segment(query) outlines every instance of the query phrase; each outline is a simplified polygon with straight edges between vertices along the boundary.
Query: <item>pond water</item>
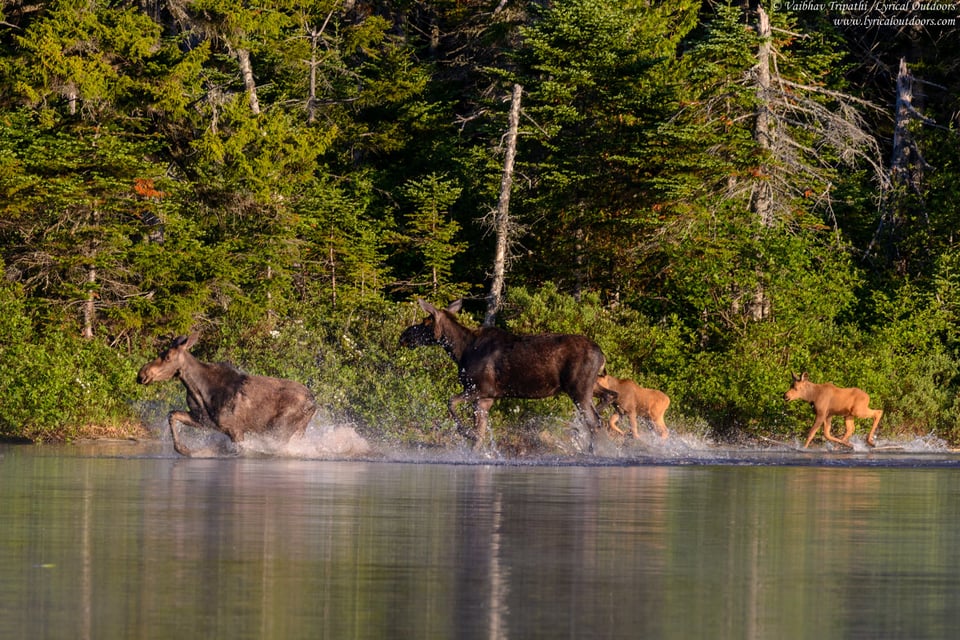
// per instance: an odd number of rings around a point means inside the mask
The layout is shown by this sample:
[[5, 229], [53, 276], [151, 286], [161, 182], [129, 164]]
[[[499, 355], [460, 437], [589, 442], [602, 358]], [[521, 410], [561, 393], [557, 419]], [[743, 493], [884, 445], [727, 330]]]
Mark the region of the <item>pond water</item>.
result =
[[0, 638], [698, 638], [939, 638], [951, 636], [960, 625], [960, 457], [950, 453], [822, 454], [711, 449], [694, 456], [499, 461], [465, 460], [323, 460], [274, 457], [183, 459], [161, 443], [0, 447]]

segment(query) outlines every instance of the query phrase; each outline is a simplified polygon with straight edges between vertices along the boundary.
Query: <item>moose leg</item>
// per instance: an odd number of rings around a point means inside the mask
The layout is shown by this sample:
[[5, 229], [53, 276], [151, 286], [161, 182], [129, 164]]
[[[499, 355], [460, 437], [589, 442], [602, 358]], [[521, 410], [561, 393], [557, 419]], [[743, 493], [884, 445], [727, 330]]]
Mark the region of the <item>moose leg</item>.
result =
[[302, 437], [305, 433], [306, 429], [317, 410], [317, 406], [313, 401], [300, 404], [291, 404], [283, 408], [280, 414], [274, 418], [268, 431], [272, 435], [283, 442], [287, 442], [294, 437]]
[[844, 439], [837, 438], [832, 433], [831, 423], [833, 416], [828, 415], [824, 420], [823, 424], [824, 426], [824, 435], [825, 439], [831, 442], [845, 446], [849, 448], [853, 449], [853, 445], [852, 445]]
[[599, 397], [601, 401], [596, 409], [598, 413], [602, 413], [606, 408], [616, 401], [619, 396], [618, 392], [606, 388], [595, 382], [594, 393], [593, 391], [594, 397]]
[[618, 409], [610, 416], [608, 424], [611, 430], [615, 431], [621, 435], [625, 435], [625, 432], [618, 427], [617, 425], [621, 417], [620, 411]]
[[[475, 401], [474, 406], [475, 429], [477, 436], [475, 444], [475, 448], [479, 449], [483, 447], [487, 438], [488, 430], [488, 416], [494, 400], [493, 398], [482, 398]], [[490, 432], [490, 443], [493, 444], [492, 432]]]
[[868, 445], [872, 446], [876, 446], [875, 439], [874, 439], [880, 420], [883, 415], [883, 410], [877, 410], [873, 411], [874, 422], [868, 435], [867, 440]]
[[634, 439], [639, 439], [638, 418], [636, 411], [628, 413], [628, 415], [630, 422]]
[[576, 418], [573, 426], [574, 438], [576, 446], [589, 453], [593, 453], [593, 434], [600, 426], [601, 420], [600, 416], [592, 402], [592, 394], [586, 394], [584, 398], [574, 399], [576, 410], [575, 418], [581, 417], [587, 426], [586, 431], [578, 424]]
[[201, 427], [188, 413], [180, 411], [174, 411], [169, 414], [168, 419], [170, 429], [173, 441], [174, 448], [176, 452], [187, 457], [191, 456], [193, 452], [180, 442], [178, 431], [175, 425], [179, 422], [190, 426]]
[[855, 424], [853, 416], [844, 416], [845, 428], [845, 432], [843, 438], [841, 439], [843, 443], [849, 444], [849, 440], [852, 436], [855, 430]]
[[466, 391], [450, 398], [448, 402], [448, 410], [455, 423], [456, 427], [457, 433], [466, 438], [472, 441], [476, 441], [477, 437], [475, 432], [471, 433], [470, 429], [465, 426], [458, 416], [456, 409], [459, 404], [466, 401], [475, 401], [474, 395]]

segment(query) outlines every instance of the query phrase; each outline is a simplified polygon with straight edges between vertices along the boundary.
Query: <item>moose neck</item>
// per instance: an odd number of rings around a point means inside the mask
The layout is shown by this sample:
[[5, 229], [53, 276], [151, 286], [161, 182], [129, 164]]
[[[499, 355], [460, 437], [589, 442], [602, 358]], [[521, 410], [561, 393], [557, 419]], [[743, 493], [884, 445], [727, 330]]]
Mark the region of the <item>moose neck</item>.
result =
[[439, 343], [455, 362], [460, 363], [464, 354], [473, 343], [476, 338], [475, 332], [459, 323], [454, 318], [448, 317], [449, 322], [444, 323]]
[[178, 372], [178, 376], [186, 389], [203, 407], [208, 407], [211, 393], [208, 385], [209, 375], [207, 375], [206, 370], [209, 366], [201, 362], [188, 353], [184, 353], [183, 365]]

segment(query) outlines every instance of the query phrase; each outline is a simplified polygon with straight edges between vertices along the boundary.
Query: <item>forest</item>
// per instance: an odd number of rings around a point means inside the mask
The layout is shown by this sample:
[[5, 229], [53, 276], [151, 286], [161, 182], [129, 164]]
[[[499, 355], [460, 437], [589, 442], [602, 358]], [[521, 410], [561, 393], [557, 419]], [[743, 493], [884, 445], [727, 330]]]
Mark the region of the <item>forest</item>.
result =
[[[462, 298], [464, 323], [493, 322], [515, 332], [582, 332], [602, 345], [609, 373], [670, 394], [669, 427], [723, 439], [801, 438], [814, 418], [808, 405], [783, 401], [792, 373], [863, 389], [885, 410], [879, 438], [930, 436], [960, 444], [960, 163], [960, 35], [954, 3], [866, 4], [683, 0], [3, 0], [0, 20], [0, 437], [40, 442], [135, 433], [185, 400], [178, 383], [138, 388], [135, 371], [176, 336], [198, 331], [197, 358], [230, 361], [250, 372], [296, 379], [311, 388], [329, 421], [351, 422], [364, 434], [406, 442], [448, 443], [456, 438], [445, 400], [458, 389], [455, 367], [440, 349], [401, 350], [396, 341], [404, 327], [421, 319], [418, 297], [442, 307]], [[570, 419], [570, 400], [498, 402], [492, 420], [498, 439], [518, 447]]]

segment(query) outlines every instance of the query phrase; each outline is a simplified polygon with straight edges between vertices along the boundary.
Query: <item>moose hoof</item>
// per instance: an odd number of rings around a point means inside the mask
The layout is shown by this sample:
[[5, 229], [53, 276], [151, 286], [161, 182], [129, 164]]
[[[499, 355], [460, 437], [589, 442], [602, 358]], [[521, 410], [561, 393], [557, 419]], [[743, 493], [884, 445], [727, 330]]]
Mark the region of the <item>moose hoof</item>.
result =
[[458, 426], [457, 431], [458, 435], [464, 438], [470, 442], [475, 444], [479, 444], [478, 434], [472, 429], [466, 427]]
[[576, 450], [582, 453], [594, 453], [593, 440], [590, 434], [579, 429], [574, 429], [572, 432], [572, 442]]

